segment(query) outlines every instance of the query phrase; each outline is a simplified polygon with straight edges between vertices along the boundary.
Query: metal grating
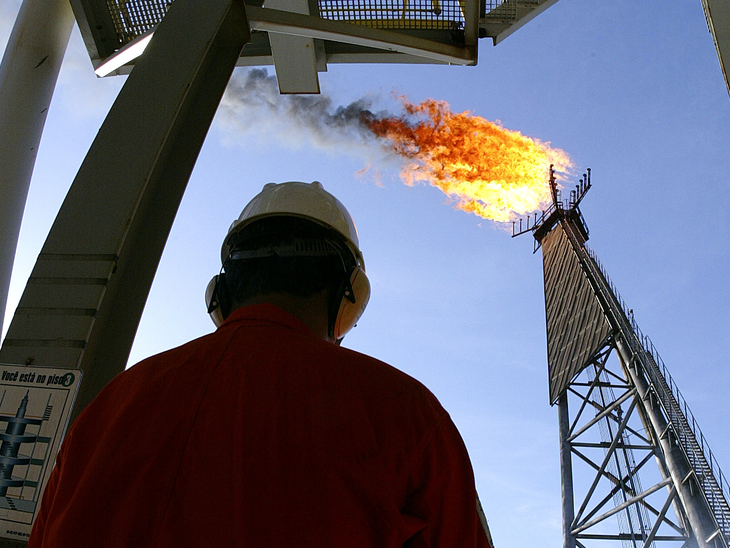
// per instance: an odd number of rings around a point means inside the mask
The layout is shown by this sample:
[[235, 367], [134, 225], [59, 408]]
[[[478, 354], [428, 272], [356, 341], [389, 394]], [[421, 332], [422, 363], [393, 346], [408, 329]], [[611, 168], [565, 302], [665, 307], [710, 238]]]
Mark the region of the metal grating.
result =
[[484, 4], [485, 7], [484, 16], [490, 19], [496, 19], [500, 21], [514, 21], [516, 18], [517, 6], [515, 1], [505, 0], [487, 0]]
[[484, 7], [484, 12], [483, 16], [488, 20], [502, 22], [514, 22], [518, 20], [518, 14], [528, 12], [537, 8], [540, 4], [540, 0], [487, 0], [483, 3]]
[[463, 29], [465, 22], [463, 0], [318, 0], [320, 15], [323, 19], [345, 21], [382, 29], [423, 30], [454, 30]]
[[[464, 12], [465, 0], [318, 0], [319, 16], [324, 19], [354, 23], [374, 28], [398, 30], [464, 30], [465, 18]], [[163, 18], [169, 6], [175, 0], [106, 0], [106, 5], [113, 23], [119, 48], [155, 27]]]
[[128, 43], [138, 36], [143, 34], [152, 29], [162, 20], [169, 6], [173, 0], [106, 0], [107, 6], [113, 22], [121, 46]]

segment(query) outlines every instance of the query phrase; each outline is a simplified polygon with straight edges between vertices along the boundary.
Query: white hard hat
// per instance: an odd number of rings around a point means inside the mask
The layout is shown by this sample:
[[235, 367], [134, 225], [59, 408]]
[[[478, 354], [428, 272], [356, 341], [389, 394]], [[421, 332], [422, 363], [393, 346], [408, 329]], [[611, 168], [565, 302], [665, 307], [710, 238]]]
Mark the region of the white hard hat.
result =
[[336, 231], [343, 237], [359, 263], [363, 266], [363, 259], [359, 247], [359, 238], [353, 219], [343, 204], [336, 198], [325, 190], [321, 182], [315, 181], [310, 184], [301, 182], [270, 183], [265, 185], [262, 191], [249, 202], [238, 218], [231, 224], [221, 250], [221, 259], [224, 263], [230, 252], [230, 241], [232, 236], [255, 221], [268, 217], [279, 216], [292, 216], [307, 219]]
[[[308, 220], [337, 232], [355, 259], [353, 267], [347, 271], [346, 283], [338, 302], [334, 302], [336, 309], [331, 319], [335, 338], [340, 339], [353, 327], [363, 312], [369, 300], [370, 292], [370, 284], [365, 271], [364, 260], [359, 247], [359, 240], [356, 228], [352, 218], [343, 204], [324, 189], [320, 182], [316, 181], [309, 184], [301, 182], [270, 183], [264, 186], [263, 190], [248, 203], [237, 220], [231, 224], [221, 249], [221, 261], [225, 264], [231, 252], [231, 241], [233, 236], [254, 222], [269, 217], [296, 217]], [[217, 277], [212, 280], [206, 291], [206, 304], [215, 324], [220, 325], [224, 319], [219, 306], [213, 302], [218, 281]]]

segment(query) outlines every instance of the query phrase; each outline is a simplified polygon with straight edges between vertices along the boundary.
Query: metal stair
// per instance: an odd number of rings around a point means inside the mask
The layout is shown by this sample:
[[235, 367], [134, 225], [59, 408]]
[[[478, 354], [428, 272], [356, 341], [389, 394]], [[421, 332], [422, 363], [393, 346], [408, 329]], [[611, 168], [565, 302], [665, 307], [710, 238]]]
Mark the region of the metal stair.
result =
[[[677, 437], [680, 446], [687, 457], [693, 469], [698, 483], [711, 509], [718, 526], [726, 540], [730, 539], [730, 507], [723, 492], [723, 485], [727, 490], [727, 483], [719, 467], [715, 463], [715, 471], [710, 464], [714, 459], [695, 420], [683, 399], [679, 400], [674, 394], [665, 376], [669, 373], [663, 375], [656, 361], [650, 353], [645, 348], [643, 361], [645, 371], [651, 381]], [[689, 422], [688, 417], [692, 419], [692, 423]], [[702, 446], [698, 440], [702, 440]], [[705, 451], [709, 453], [707, 457]]]
[[619, 321], [621, 331], [637, 357], [659, 400], [681, 448], [687, 457], [694, 473], [695, 478], [712, 512], [717, 526], [723, 537], [721, 547], [730, 545], [730, 487], [686, 402], [650, 339], [642, 333], [633, 317], [594, 252], [588, 248], [581, 245], [588, 263], [600, 273], [598, 279], [604, 282], [604, 296], [608, 293], [612, 298], [608, 300], [615, 318]]

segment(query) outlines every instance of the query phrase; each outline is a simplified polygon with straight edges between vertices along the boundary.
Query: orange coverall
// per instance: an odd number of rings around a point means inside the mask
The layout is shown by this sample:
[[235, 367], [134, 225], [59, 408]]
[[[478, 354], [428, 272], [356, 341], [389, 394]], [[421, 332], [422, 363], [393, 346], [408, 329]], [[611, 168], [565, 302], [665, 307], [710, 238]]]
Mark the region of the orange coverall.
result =
[[236, 309], [216, 332], [144, 361], [117, 376], [75, 421], [60, 451], [29, 541], [29, 547], [172, 547], [191, 546], [392, 548], [401, 547], [486, 548], [490, 547], [478, 519], [473, 474], [464, 444], [445, 410], [425, 387], [405, 374], [380, 361], [316, 338], [300, 321], [271, 304]]

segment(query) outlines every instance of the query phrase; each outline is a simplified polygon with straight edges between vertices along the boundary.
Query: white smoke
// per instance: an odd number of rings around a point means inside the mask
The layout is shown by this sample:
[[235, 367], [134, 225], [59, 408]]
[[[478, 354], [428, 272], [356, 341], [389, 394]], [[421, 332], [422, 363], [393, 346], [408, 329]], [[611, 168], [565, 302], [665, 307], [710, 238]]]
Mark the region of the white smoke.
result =
[[392, 160], [391, 156], [376, 139], [372, 133], [362, 122], [363, 117], [372, 117], [371, 106], [375, 99], [363, 98], [344, 106], [337, 106], [331, 97], [325, 93], [317, 95], [280, 95], [275, 75], [270, 75], [266, 69], [251, 69], [244, 73], [234, 73], [220, 104], [218, 118], [219, 126], [230, 134], [233, 140], [246, 133], [255, 134], [257, 139], [268, 138], [292, 147], [310, 146], [338, 154], [346, 154], [361, 157], [371, 162]]

